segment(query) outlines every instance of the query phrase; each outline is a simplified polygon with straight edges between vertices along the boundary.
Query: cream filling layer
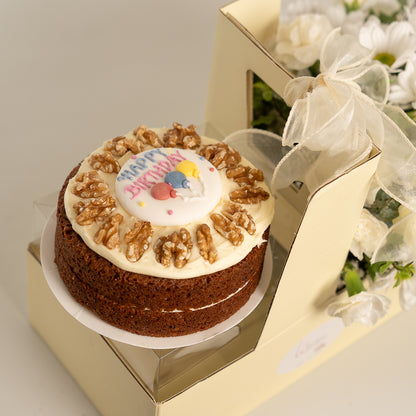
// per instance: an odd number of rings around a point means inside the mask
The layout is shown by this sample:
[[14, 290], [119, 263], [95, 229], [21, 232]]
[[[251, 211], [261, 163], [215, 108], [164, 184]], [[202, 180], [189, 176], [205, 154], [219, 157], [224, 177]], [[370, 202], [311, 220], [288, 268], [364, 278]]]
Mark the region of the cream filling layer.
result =
[[178, 313], [190, 311], [194, 312], [200, 310], [207, 309], [223, 302], [224, 302], [232, 297], [237, 294], [246, 287], [249, 282], [248, 280], [245, 284], [236, 291], [225, 298], [216, 302], [204, 306], [199, 308], [188, 308], [190, 309], [185, 311], [183, 310], [177, 310], [177, 309], [169, 311], [163, 310], [160, 312], [165, 313]]
[[[223, 270], [241, 261], [254, 247], [263, 243], [263, 234], [270, 224], [274, 215], [274, 200], [272, 195], [264, 202], [253, 204], [244, 204], [243, 206], [252, 217], [256, 225], [256, 232], [250, 236], [244, 229], [244, 242], [239, 246], [234, 246], [214, 229], [210, 214], [214, 212], [221, 212], [222, 207], [229, 202], [229, 193], [239, 187], [235, 182], [227, 178], [224, 169], [219, 171], [223, 185], [221, 198], [214, 210], [199, 221], [181, 226], [152, 226], [154, 233], [149, 247], [138, 262], [134, 263], [128, 261], [125, 255], [126, 247], [124, 240], [125, 233], [132, 228], [137, 218], [129, 214], [118, 202], [113, 214], [118, 213], [123, 214], [124, 220], [120, 228], [121, 243], [119, 248], [110, 250], [103, 245], [94, 243], [94, 237], [101, 225], [94, 223], [87, 226], [81, 226], [76, 221], [77, 214], [73, 206], [82, 199], [71, 192], [75, 182], [75, 177], [70, 180], [64, 196], [65, 210], [74, 230], [78, 233], [88, 247], [120, 268], [127, 271], [165, 278], [178, 279], [190, 278], [208, 274]], [[158, 239], [180, 229], [182, 227], [186, 228], [192, 236], [194, 245], [188, 263], [181, 269], [172, 266], [166, 267], [156, 261], [154, 247]], [[218, 259], [212, 264], [202, 258], [196, 243], [196, 230], [199, 225], [205, 223], [210, 227], [214, 244], [218, 252]], [[115, 184], [117, 174], [98, 171], [99, 175], [109, 187], [111, 195], [116, 199]], [[93, 170], [88, 161], [88, 156], [80, 166], [79, 173], [86, 172]], [[131, 157], [132, 153], [129, 151], [118, 160], [121, 166]], [[202, 137], [202, 145], [219, 142], [216, 140]], [[257, 182], [255, 186], [259, 186], [271, 193], [264, 182]], [[168, 129], [151, 129], [161, 136]], [[243, 159], [241, 164], [254, 167], [248, 160]], [[103, 146], [92, 153], [99, 153], [103, 152]], [[145, 146], [145, 150], [153, 148], [150, 146]], [[129, 132], [126, 137], [133, 136]]]

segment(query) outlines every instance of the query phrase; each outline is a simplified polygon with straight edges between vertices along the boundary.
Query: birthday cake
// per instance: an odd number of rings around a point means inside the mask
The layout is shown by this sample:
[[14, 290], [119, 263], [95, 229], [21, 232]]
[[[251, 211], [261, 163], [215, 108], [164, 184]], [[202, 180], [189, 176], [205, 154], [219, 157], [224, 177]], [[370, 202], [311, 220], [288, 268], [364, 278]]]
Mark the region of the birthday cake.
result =
[[92, 153], [70, 173], [61, 190], [58, 201], [55, 246], [55, 259], [60, 275], [72, 296], [81, 304], [112, 325], [136, 334], [155, 336], [173, 336], [189, 334], [209, 328], [228, 318], [245, 304], [255, 289], [261, 276], [269, 228], [274, 212], [274, 201], [264, 181], [262, 172], [225, 143], [199, 136], [192, 125], [187, 128], [175, 122], [172, 129], [148, 129], [141, 125], [133, 131], [108, 141]]

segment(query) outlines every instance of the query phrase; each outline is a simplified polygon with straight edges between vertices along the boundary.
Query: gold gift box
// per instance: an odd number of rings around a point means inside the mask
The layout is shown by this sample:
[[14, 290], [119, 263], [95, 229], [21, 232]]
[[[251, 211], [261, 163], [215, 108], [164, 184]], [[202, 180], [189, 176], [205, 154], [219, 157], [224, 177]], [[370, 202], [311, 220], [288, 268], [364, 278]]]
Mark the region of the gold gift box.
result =
[[[38, 241], [30, 244], [27, 252], [29, 313], [32, 324], [102, 414], [124, 416], [243, 415], [303, 376], [372, 330], [359, 324], [344, 328], [340, 320], [329, 318], [324, 309], [335, 293], [338, 275], [344, 263], [367, 192], [370, 180], [377, 166], [380, 153], [375, 147], [370, 155], [350, 170], [313, 193], [292, 186], [279, 192], [270, 238], [273, 266], [272, 278], [266, 294], [257, 308], [238, 325], [211, 339], [195, 345], [173, 349], [157, 350], [132, 346], [108, 339], [83, 326], [63, 309], [48, 287], [41, 268]], [[279, 15], [279, 0], [239, 0], [224, 7], [219, 12], [205, 124], [205, 134], [220, 132], [224, 135], [249, 126], [251, 119], [251, 100], [252, 74], [256, 73], [280, 95], [291, 77], [290, 73], [280, 66], [264, 47], [264, 42], [277, 26]], [[44, 221], [53, 208], [50, 198], [37, 204]], [[396, 293], [392, 293], [393, 301], [390, 313], [382, 322], [400, 312]]]

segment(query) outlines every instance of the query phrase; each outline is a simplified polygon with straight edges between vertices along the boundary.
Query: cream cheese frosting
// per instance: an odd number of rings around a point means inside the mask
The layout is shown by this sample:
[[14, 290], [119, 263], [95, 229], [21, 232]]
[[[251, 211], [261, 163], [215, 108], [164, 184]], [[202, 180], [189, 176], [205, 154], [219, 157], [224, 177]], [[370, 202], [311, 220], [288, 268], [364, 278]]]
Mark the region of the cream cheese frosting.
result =
[[[131, 262], [125, 256], [127, 245], [124, 239], [124, 234], [132, 228], [139, 218], [132, 214], [132, 210], [122, 204], [117, 195], [126, 195], [124, 188], [117, 193], [116, 188], [121, 181], [117, 181], [117, 177], [135, 156], [129, 149], [125, 154], [118, 159], [118, 163], [122, 167], [119, 173], [107, 173], [97, 169], [99, 177], [108, 185], [110, 195], [116, 199], [116, 207], [112, 215], [117, 213], [123, 215], [123, 221], [120, 227], [120, 243], [119, 247], [111, 249], [102, 244], [95, 243], [94, 237], [102, 224], [95, 222], [89, 225], [80, 225], [76, 220], [78, 213], [74, 206], [83, 199], [71, 192], [76, 184], [75, 176], [69, 182], [64, 196], [66, 214], [72, 225], [73, 229], [77, 232], [88, 247], [120, 268], [131, 272], [145, 274], [158, 277], [176, 279], [185, 279], [213, 273], [227, 268], [241, 261], [253, 248], [263, 242], [263, 233], [270, 226], [274, 213], [274, 200], [271, 195], [267, 200], [251, 204], [244, 204], [244, 208], [253, 218], [255, 225], [255, 232], [251, 235], [243, 229], [244, 239], [241, 245], [235, 246], [215, 230], [210, 215], [216, 212], [220, 213], [223, 206], [230, 202], [229, 193], [240, 188], [238, 184], [231, 179], [227, 178], [225, 169], [215, 170], [222, 185], [220, 194], [213, 197], [217, 201], [210, 209], [196, 215], [191, 215], [191, 219], [188, 223], [182, 217], [176, 224], [164, 225], [158, 225], [152, 222], [153, 235], [149, 247], [137, 262]], [[156, 260], [154, 248], [159, 238], [177, 231], [182, 227], [186, 228], [192, 237], [194, 244], [188, 261], [183, 268], [177, 268], [173, 265], [166, 267]], [[218, 252], [218, 259], [211, 264], [200, 255], [196, 242], [196, 230], [200, 224], [206, 224], [210, 227], [214, 246]], [[88, 157], [81, 163], [78, 174], [93, 171]], [[205, 137], [201, 137], [201, 145], [214, 144], [219, 141]], [[105, 149], [105, 145], [95, 150], [91, 155], [102, 154]], [[151, 129], [161, 137], [168, 129]], [[265, 183], [261, 181], [255, 184], [270, 193]], [[245, 166], [254, 167], [248, 160], [242, 158], [241, 164]], [[144, 145], [144, 152], [156, 149], [150, 145]], [[191, 150], [180, 149], [179, 154], [185, 155]], [[177, 148], [170, 150], [166, 149], [160, 150], [164, 152], [176, 152]], [[125, 137], [134, 138], [134, 134], [130, 131]], [[206, 160], [201, 162], [210, 168], [210, 163]], [[137, 198], [137, 203], [144, 202]], [[127, 192], [130, 197], [134, 194]], [[185, 200], [179, 197], [178, 201]]]

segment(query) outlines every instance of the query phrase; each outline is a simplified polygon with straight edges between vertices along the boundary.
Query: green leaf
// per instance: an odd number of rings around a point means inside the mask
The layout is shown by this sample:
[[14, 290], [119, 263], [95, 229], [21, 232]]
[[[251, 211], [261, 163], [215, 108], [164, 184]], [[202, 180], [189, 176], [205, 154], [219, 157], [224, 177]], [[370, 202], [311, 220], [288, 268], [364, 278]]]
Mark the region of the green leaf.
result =
[[358, 272], [355, 268], [351, 263], [347, 262], [345, 265], [342, 273], [342, 277], [345, 283], [347, 290], [349, 296], [352, 296], [366, 290], [358, 273]]
[[382, 263], [379, 268], [378, 273], [382, 275], [382, 273], [383, 275], [386, 271], [393, 263], [392, 261], [389, 261], [385, 262], [379, 262]]
[[281, 135], [289, 115], [290, 109], [279, 95], [255, 74], [253, 76], [253, 100], [252, 104], [253, 110], [253, 117], [252, 126], [258, 128], [266, 130]]
[[265, 125], [267, 126], [271, 124], [272, 124], [275, 119], [275, 116], [272, 114], [268, 114], [270, 115], [263, 115], [252, 121], [252, 125], [253, 127], [257, 127], [261, 125]]
[[399, 211], [400, 203], [395, 200], [388, 195], [381, 189], [377, 193], [375, 200], [369, 208], [370, 212], [378, 218], [383, 221], [388, 225], [392, 225], [392, 220], [399, 216]]
[[368, 273], [373, 281], [375, 281], [376, 273], [377, 273], [377, 269], [374, 265], [374, 264], [372, 265], [370, 264], [367, 269]]
[[394, 286], [395, 287], [399, 286], [402, 281], [410, 278], [414, 276], [415, 269], [414, 266], [413, 262], [405, 265], [406, 266], [401, 266], [397, 263], [393, 264], [397, 271], [395, 278], [396, 282]]
[[315, 77], [320, 74], [320, 60], [317, 60], [313, 65], [308, 68], [311, 73], [311, 75]]
[[388, 24], [392, 23], [397, 20], [398, 11], [395, 14], [389, 15], [382, 13], [380, 13], [377, 15], [380, 20], [380, 22], [384, 24]]
[[262, 95], [263, 99], [268, 102], [272, 101], [273, 97], [273, 91], [271, 90], [265, 90]]
[[360, 263], [360, 265], [370, 276], [373, 281], [377, 280], [376, 279], [376, 275], [377, 273], [382, 275], [393, 265], [393, 261], [382, 261], [374, 263], [371, 263], [371, 259], [367, 256], [364, 253], [364, 262]]
[[416, 121], [416, 110], [409, 110], [405, 111], [406, 113], [409, 117], [410, 118], [414, 121]]
[[408, 272], [403, 270], [404, 271], [398, 271], [396, 274], [395, 278], [396, 282], [394, 286], [395, 287], [399, 286], [402, 281], [405, 280], [409, 279], [411, 276]]
[[358, 10], [360, 7], [358, 0], [354, 0], [354, 1], [350, 3], [344, 2], [345, 9], [347, 13], [349, 13]]

